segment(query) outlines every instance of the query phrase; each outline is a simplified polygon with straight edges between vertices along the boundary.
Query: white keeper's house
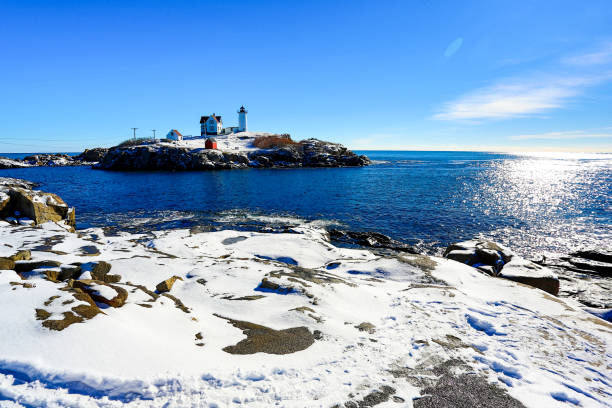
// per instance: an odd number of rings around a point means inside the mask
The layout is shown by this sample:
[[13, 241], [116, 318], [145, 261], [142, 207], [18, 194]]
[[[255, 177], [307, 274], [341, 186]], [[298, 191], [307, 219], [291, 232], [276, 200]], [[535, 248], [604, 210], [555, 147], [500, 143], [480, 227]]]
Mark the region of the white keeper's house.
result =
[[233, 127], [223, 128], [222, 117], [214, 114], [207, 116], [201, 116], [200, 122], [201, 128], [201, 136], [216, 135], [220, 135], [247, 131], [247, 121], [246, 116], [248, 112], [242, 105], [238, 112], [238, 127]]
[[210, 116], [202, 116], [200, 120], [201, 128], [201, 136], [210, 135], [216, 135], [221, 134], [223, 128], [221, 116], [216, 116], [214, 113]]

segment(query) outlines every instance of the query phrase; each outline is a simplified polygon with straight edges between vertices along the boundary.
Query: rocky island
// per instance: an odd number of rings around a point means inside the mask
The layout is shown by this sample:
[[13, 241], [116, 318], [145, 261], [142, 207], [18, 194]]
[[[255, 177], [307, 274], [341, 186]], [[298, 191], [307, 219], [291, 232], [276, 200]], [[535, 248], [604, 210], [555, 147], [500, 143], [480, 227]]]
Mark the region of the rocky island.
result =
[[168, 139], [157, 142], [145, 141], [112, 147], [94, 168], [109, 170], [199, 170], [253, 168], [335, 167], [362, 166], [368, 165], [371, 161], [365, 156], [356, 154], [341, 145], [314, 139], [309, 139], [296, 143], [287, 135], [274, 135], [243, 132], [233, 135], [229, 135], [218, 139], [219, 148], [205, 148], [203, 139], [195, 138], [191, 140], [173, 141]]
[[[468, 241], [449, 246], [444, 257], [426, 256], [380, 234], [333, 233], [311, 226], [295, 226], [281, 233], [230, 230], [208, 231], [198, 228], [133, 233], [97, 228], [74, 231], [74, 211], [56, 195], [36, 190], [34, 184], [21, 180], [0, 178], [0, 325], [0, 396], [26, 406], [210, 405], [362, 407], [409, 404], [418, 408], [446, 406], [562, 407], [568, 402], [585, 407], [603, 406], [612, 391], [609, 375], [611, 324], [585, 311], [578, 301], [556, 297], [560, 282], [552, 271], [521, 258], [507, 248], [488, 241]], [[363, 247], [345, 248], [334, 244], [333, 237], [364, 243]]]
[[95, 148], [93, 149], [87, 149], [79, 155], [72, 156], [67, 154], [55, 153], [34, 154], [27, 156], [22, 159], [13, 159], [5, 157], [0, 157], [0, 169], [24, 168], [33, 167], [53, 167], [76, 166], [91, 166], [99, 162], [109, 150], [105, 148]]
[[298, 142], [292, 140], [289, 135], [277, 135], [248, 132], [244, 132], [226, 136], [218, 142], [219, 148], [205, 148], [205, 138], [196, 138], [178, 141], [167, 139], [156, 140], [148, 139], [129, 140], [115, 147], [88, 149], [76, 156], [64, 154], [43, 154], [31, 155], [21, 159], [11, 159], [0, 156], [0, 169], [18, 168], [42, 166], [52, 167], [65, 166], [91, 166], [95, 169], [128, 171], [133, 170], [198, 170], [262, 168], [333, 167], [358, 167], [370, 165], [370, 161], [366, 155], [358, 155], [339, 144], [313, 139], [309, 139]]

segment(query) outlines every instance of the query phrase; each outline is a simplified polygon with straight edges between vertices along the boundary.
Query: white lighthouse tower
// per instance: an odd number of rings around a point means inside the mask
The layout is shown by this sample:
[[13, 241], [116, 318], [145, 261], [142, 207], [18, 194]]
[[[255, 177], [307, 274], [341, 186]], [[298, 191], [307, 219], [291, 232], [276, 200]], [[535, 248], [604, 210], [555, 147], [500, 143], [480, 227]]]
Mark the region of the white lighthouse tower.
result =
[[248, 111], [243, 107], [242, 105], [238, 112], [239, 114], [239, 123], [238, 130], [239, 132], [243, 132], [247, 131], [247, 115]]

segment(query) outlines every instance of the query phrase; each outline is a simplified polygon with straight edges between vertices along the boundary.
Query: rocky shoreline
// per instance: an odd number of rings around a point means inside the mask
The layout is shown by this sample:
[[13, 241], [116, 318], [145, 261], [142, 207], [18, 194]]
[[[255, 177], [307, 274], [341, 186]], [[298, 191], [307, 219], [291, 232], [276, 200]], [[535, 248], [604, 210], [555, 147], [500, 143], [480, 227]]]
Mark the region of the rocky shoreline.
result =
[[10, 169], [34, 167], [54, 167], [77, 166], [82, 166], [93, 165], [93, 163], [82, 162], [74, 159], [73, 156], [62, 154], [41, 154], [39, 155], [34, 155], [28, 156], [22, 159], [13, 159], [5, 157], [0, 157], [0, 169]]
[[364, 155], [358, 155], [339, 144], [312, 139], [308, 139], [298, 143], [282, 146], [244, 151], [228, 151], [212, 149], [196, 148], [175, 145], [171, 141], [155, 142], [143, 141], [140, 145], [130, 146], [116, 146], [108, 149], [104, 148], [87, 149], [81, 154], [74, 156], [63, 154], [41, 154], [28, 156], [22, 159], [11, 159], [0, 156], [0, 169], [20, 168], [42, 166], [52, 167], [65, 166], [91, 166], [95, 169], [127, 171], [138, 170], [171, 170], [175, 171], [190, 170], [240, 169], [249, 168], [289, 168], [312, 167], [360, 167], [370, 165], [370, 160]]
[[0, 157], [0, 169], [8, 169], [34, 167], [54, 167], [77, 166], [92, 166], [100, 161], [109, 150], [105, 148], [95, 148], [93, 149], [87, 149], [79, 155], [73, 156], [59, 153], [53, 154], [38, 154], [26, 156], [22, 159], [13, 159], [5, 157]]
[[297, 144], [257, 150], [240, 152], [223, 151], [212, 149], [192, 149], [165, 143], [123, 147], [119, 146], [111, 148], [94, 168], [108, 170], [203, 170], [257, 168], [333, 167], [358, 167], [370, 164], [370, 160], [365, 156], [356, 154], [341, 145], [314, 139], [308, 139]]
[[[265, 405], [351, 407], [411, 402], [414, 407], [488, 406], [525, 407], [552, 406], [565, 397], [582, 406], [598, 406], [612, 390], [601, 371], [609, 357], [605, 348], [612, 338], [612, 325], [584, 311], [578, 302], [554, 296], [562, 282], [547, 268], [520, 257], [507, 248], [489, 241], [466, 241], [449, 246], [444, 258], [414, 253], [414, 249], [381, 234], [295, 226], [275, 233], [231, 230], [179, 229], [133, 233], [94, 228], [74, 232], [74, 211], [56, 195], [34, 190], [35, 185], [24, 180], [0, 178], [0, 307], [0, 325], [0, 392], [5, 399], [30, 405], [116, 405], [145, 403], [149, 406], [165, 406], [177, 401], [191, 405], [236, 403], [236, 395], [249, 406]], [[584, 252], [599, 263], [609, 258]], [[356, 247], [337, 247], [335, 241]]]

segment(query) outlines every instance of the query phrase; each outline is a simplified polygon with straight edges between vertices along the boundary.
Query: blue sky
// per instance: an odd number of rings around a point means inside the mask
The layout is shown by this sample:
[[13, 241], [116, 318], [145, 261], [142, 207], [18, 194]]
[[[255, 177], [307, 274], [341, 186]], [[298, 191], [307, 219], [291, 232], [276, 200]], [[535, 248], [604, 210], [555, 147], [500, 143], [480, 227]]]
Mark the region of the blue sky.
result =
[[248, 108], [250, 130], [291, 133], [295, 139], [314, 137], [340, 142], [357, 149], [548, 150], [612, 151], [612, 4], [608, 1], [417, 1], [169, 1], [0, 1], [0, 152], [79, 151], [86, 147], [111, 146], [131, 136], [131, 127], [139, 127], [138, 136], [149, 136], [155, 128], [163, 136], [173, 127], [185, 134], [199, 134], [199, 116], [214, 113], [222, 115], [226, 126], [237, 125], [237, 109], [242, 103]]

